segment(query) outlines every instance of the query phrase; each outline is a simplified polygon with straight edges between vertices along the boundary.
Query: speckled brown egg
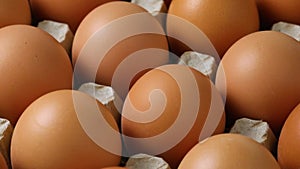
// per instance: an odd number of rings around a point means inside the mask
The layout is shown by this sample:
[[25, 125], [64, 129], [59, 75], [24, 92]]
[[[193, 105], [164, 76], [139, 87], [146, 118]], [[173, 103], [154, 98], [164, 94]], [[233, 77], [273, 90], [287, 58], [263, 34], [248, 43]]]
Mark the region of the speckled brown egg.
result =
[[222, 60], [217, 73], [216, 80], [216, 85], [226, 100], [226, 110], [229, 123], [233, 123], [235, 119], [243, 117], [268, 121], [275, 134], [278, 136], [286, 118], [293, 109], [300, 101], [300, 75], [300, 71], [299, 67], [300, 63], [300, 45], [296, 40], [282, 33], [271, 31], [263, 31], [254, 33], [244, 37], [238, 41], [227, 51]]
[[[76, 169], [97, 169], [110, 166], [116, 166], [120, 164], [121, 144], [120, 134], [116, 137], [111, 137], [111, 131], [118, 133], [119, 132], [117, 124], [110, 112], [97, 100], [86, 94], [78, 91], [66, 90], [59, 90], [44, 95], [32, 103], [25, 111], [20, 118], [14, 130], [11, 143], [11, 155], [12, 167], [15, 169], [65, 169], [69, 168]], [[93, 134], [99, 139], [109, 144], [112, 149], [103, 148], [101, 143], [92, 139], [91, 134]], [[105, 127], [96, 128], [100, 125], [104, 125], [112, 129], [107, 131]], [[92, 127], [93, 133], [87, 132], [87, 127]], [[98, 117], [96, 121], [92, 120]]]
[[62, 89], [72, 89], [72, 66], [67, 53], [61, 45], [52, 37], [47, 33], [37, 28], [26, 25], [12, 25], [0, 29], [0, 75], [2, 80], [0, 80], [0, 117], [5, 118], [10, 120], [12, 124], [15, 124], [19, 117], [29, 104], [42, 95], [55, 90]]
[[80, 25], [75, 35], [72, 50], [72, 59], [76, 75], [80, 81], [94, 81], [99, 84], [112, 85], [117, 93], [123, 98], [127, 95], [120, 92], [124, 87], [127, 91], [132, 79], [137, 79], [149, 69], [168, 63], [169, 56], [167, 39], [164, 31], [157, 19], [140, 6], [132, 3], [119, 1], [104, 4], [91, 11], [84, 19]]
[[283, 169], [296, 169], [300, 168], [299, 156], [300, 154], [300, 105], [297, 105], [288, 117], [284, 125], [280, 134], [278, 145], [278, 150], [277, 155], [278, 153], [278, 159], [279, 163], [282, 168]]
[[268, 150], [264, 147], [255, 141], [248, 137], [237, 134], [222, 134], [213, 136], [199, 143], [190, 150], [184, 158], [180, 164], [179, 169], [242, 169], [280, 169], [279, 165], [276, 160]]
[[142, 76], [132, 87], [125, 101], [122, 113], [122, 119], [121, 124], [126, 151], [130, 155], [139, 153], [143, 153], [157, 155], [161, 157], [169, 163], [171, 168], [177, 168], [184, 155], [200, 140], [205, 138], [215, 133], [222, 133], [224, 129], [224, 125], [225, 121], [224, 116], [223, 102], [219, 94], [212, 83], [206, 76], [199, 72], [186, 66], [180, 65], [165, 65], [154, 69]]
[[83, 0], [85, 1], [79, 0], [30, 0], [33, 18], [38, 21], [45, 20], [52, 20], [68, 24], [73, 32], [74, 33], [82, 20], [89, 12], [98, 6], [103, 4], [115, 0]]
[[[193, 42], [197, 37], [193, 36], [188, 30], [182, 31], [186, 24], [180, 24], [180, 19], [183, 19], [191, 23], [190, 29], [193, 29], [194, 26], [204, 33], [205, 33], [218, 52], [220, 57], [221, 57], [233, 43], [242, 37], [259, 29], [259, 18], [257, 8], [254, 0], [233, 1], [231, 0], [188, 0], [190, 1], [182, 0], [173, 0], [170, 5], [167, 20], [167, 34], [176, 35], [175, 39], [181, 42], [184, 38], [188, 42]], [[179, 50], [181, 47], [184, 53], [186, 49], [182, 46], [177, 46], [181, 43], [172, 40], [170, 44], [172, 50]]]
[[16, 24], [31, 24], [31, 13], [29, 4], [28, 0], [0, 0], [0, 28], [6, 26]]
[[300, 1], [298, 0], [287, 0], [283, 1], [277, 0], [256, 0], [256, 1], [258, 7], [259, 13], [261, 20], [262, 26], [267, 29], [270, 29], [273, 23], [281, 21], [288, 22], [296, 24], [300, 24], [300, 15], [299, 11], [300, 7]]

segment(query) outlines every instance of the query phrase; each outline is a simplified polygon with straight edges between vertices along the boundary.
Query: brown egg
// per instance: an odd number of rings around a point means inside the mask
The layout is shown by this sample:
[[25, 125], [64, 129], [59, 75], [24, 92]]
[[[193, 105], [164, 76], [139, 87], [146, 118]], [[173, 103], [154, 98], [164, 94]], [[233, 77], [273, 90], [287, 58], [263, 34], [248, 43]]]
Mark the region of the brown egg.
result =
[[265, 147], [248, 137], [237, 134], [222, 134], [213, 136], [204, 141], [199, 143], [190, 150], [184, 158], [180, 164], [179, 169], [237, 169], [280, 169], [280, 168], [276, 160], [272, 155]]
[[[222, 1], [216, 0], [175, 0], [171, 2], [168, 13], [167, 24], [167, 29], [168, 35], [170, 34], [175, 35], [180, 38], [179, 41], [183, 40], [192, 42], [196, 38], [191, 31], [182, 31], [186, 24], [184, 23], [180, 24], [180, 19], [183, 19], [193, 24], [189, 29], [194, 29], [194, 25], [207, 36], [218, 52], [221, 58], [223, 55], [232, 44], [240, 38], [259, 29], [259, 20], [257, 8], [254, 0], [245, 0], [241, 1], [223, 0]], [[180, 47], [177, 42], [172, 41], [170, 49], [179, 50], [175, 48]], [[183, 48], [183, 53], [185, 50]]]
[[280, 165], [282, 169], [299, 169], [300, 167], [300, 162], [299, 160], [300, 152], [300, 106], [299, 104], [291, 113], [286, 120], [281, 132], [278, 144], [278, 160]]
[[224, 130], [224, 115], [223, 102], [219, 94], [209, 79], [201, 73], [191, 68], [181, 65], [165, 65], [154, 69], [142, 76], [132, 87], [125, 101], [122, 113], [122, 119], [121, 123], [124, 142], [128, 156], [139, 153], [143, 153], [160, 156], [169, 163], [171, 168], [177, 168], [180, 162], [184, 156], [197, 142], [215, 133], [222, 133]]
[[71, 0], [30, 0], [31, 7], [32, 11], [32, 14], [35, 19], [39, 21], [42, 20], [52, 20], [60, 22], [67, 23], [70, 27], [74, 34], [82, 19], [89, 13], [89, 12], [98, 6], [103, 4], [114, 0], [76, 0], [77, 1]]
[[300, 24], [300, 19], [299, 15], [300, 15], [299, 11], [300, 7], [300, 1], [298, 0], [287, 0], [283, 1], [277, 0], [256, 0], [257, 6], [258, 6], [259, 14], [261, 19], [261, 23], [264, 24], [263, 26], [269, 29], [272, 25], [273, 24], [277, 22], [282, 21], [288, 22], [296, 24]]
[[12, 25], [0, 29], [0, 75], [2, 80], [0, 82], [0, 117], [2, 117], [10, 120], [14, 125], [21, 114], [29, 104], [42, 95], [55, 90], [62, 89], [72, 89], [72, 66], [65, 50], [56, 40], [47, 33], [37, 28], [26, 25]]
[[[95, 81], [99, 84], [109, 85], [113, 86], [116, 91], [123, 99], [126, 95], [132, 79], [138, 74], [138, 77], [142, 75], [140, 72], [168, 63], [168, 43], [163, 29], [158, 21], [142, 7], [132, 3], [119, 1], [104, 4], [95, 9], [87, 15], [80, 25], [75, 35], [73, 45], [72, 52], [73, 64], [75, 68], [75, 73], [79, 80], [79, 84], [82, 81]], [[126, 88], [125, 92], [121, 93], [119, 88]]]
[[[118, 132], [118, 128], [116, 122], [110, 112], [99, 102], [87, 94], [78, 91], [66, 90], [59, 90], [44, 95], [31, 104], [22, 115], [16, 126], [12, 137], [11, 148], [11, 158], [13, 169], [65, 169], [69, 168], [88, 169], [97, 169], [110, 166], [116, 166], [120, 163], [121, 143], [120, 135], [117, 137], [111, 137], [111, 133], [105, 128], [96, 128], [100, 125], [108, 125], [113, 131]], [[114, 152], [103, 148], [101, 144], [91, 139], [90, 134], [95, 134], [101, 140], [110, 144], [111, 148]], [[88, 133], [89, 129], [85, 127], [92, 127], [95, 133]], [[99, 117], [95, 120], [90, 118]]]
[[300, 51], [300, 46], [298, 42], [290, 37], [281, 33], [273, 31], [263, 31], [254, 33], [244, 37], [235, 43], [227, 52], [222, 60], [217, 72], [216, 81], [216, 85], [226, 100], [226, 110], [228, 117], [228, 122], [232, 124], [235, 119], [242, 117], [246, 117], [254, 119], [261, 119], [267, 121], [270, 125], [274, 132], [278, 135], [287, 117], [292, 110], [300, 101], [300, 78], [298, 75], [300, 71], [299, 67], [300, 59], [299, 55]]
[[30, 8], [28, 0], [0, 0], [0, 28], [6, 26], [16, 24], [31, 24], [31, 15]]

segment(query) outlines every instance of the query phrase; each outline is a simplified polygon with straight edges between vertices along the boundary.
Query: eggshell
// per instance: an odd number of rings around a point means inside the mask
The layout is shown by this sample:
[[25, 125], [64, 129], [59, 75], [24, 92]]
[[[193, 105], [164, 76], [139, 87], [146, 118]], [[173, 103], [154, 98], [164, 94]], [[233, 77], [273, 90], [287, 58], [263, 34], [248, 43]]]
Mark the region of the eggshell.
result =
[[300, 105], [297, 105], [288, 117], [284, 125], [280, 134], [278, 145], [278, 160], [280, 165], [282, 169], [296, 169], [300, 168], [300, 163], [299, 159], [300, 151], [300, 124]]
[[77, 1], [71, 0], [30, 0], [31, 10], [32, 8], [32, 14], [35, 20], [39, 21], [46, 20], [51, 20], [64, 23], [67, 23], [70, 27], [73, 33], [77, 31], [76, 30], [78, 26], [84, 17], [92, 10], [98, 6], [103, 4], [114, 0], [76, 0]]
[[179, 65], [169, 65], [161, 66], [150, 71], [141, 77], [132, 87], [125, 101], [122, 113], [122, 119], [121, 123], [124, 143], [126, 150], [129, 154], [133, 154], [144, 153], [161, 157], [169, 164], [171, 168], [177, 168], [184, 155], [200, 140], [206, 138], [214, 133], [221, 133], [224, 129], [224, 114], [223, 103], [221, 97], [208, 77], [194, 69], [187, 66]]
[[31, 24], [31, 13], [29, 4], [28, 0], [0, 0], [0, 28], [6, 26], [16, 24]]
[[0, 116], [10, 120], [13, 125], [14, 125], [21, 114], [29, 104], [42, 95], [55, 90], [62, 89], [72, 89], [72, 66], [68, 56], [63, 47], [52, 37], [47, 33], [37, 28], [26, 25], [12, 25], [0, 29], [0, 78], [1, 76], [0, 85]]
[[224, 56], [218, 69], [216, 80], [216, 85], [226, 101], [226, 110], [229, 124], [238, 118], [244, 117], [261, 120], [268, 122], [275, 135], [278, 135], [288, 115], [300, 101], [300, 78], [298, 75], [300, 71], [299, 67], [300, 59], [299, 55], [300, 51], [300, 45], [296, 40], [282, 33], [271, 31], [264, 31], [254, 33], [244, 37], [235, 43], [227, 52]]
[[[35, 168], [42, 169], [64, 169], [68, 168], [79, 169], [85, 168], [94, 169], [111, 166], [117, 166], [120, 162], [120, 156], [105, 149], [100, 145], [96, 144], [88, 135], [82, 125], [82, 121], [79, 117], [87, 118], [96, 114], [102, 115], [104, 121], [99, 121], [99, 123], [108, 123], [113, 130], [118, 131], [117, 125], [113, 117], [107, 109], [99, 102], [87, 94], [78, 91], [66, 90], [59, 90], [44, 95], [31, 104], [22, 115], [15, 128], [12, 139], [11, 146], [11, 157], [13, 169], [31, 169]], [[97, 131], [97, 135], [103, 140], [107, 139], [111, 145], [120, 155], [121, 151], [121, 139], [112, 139], [106, 130], [94, 128]], [[92, 125], [96, 125], [91, 122]]]
[[292, 23], [296, 24], [300, 24], [299, 10], [300, 8], [300, 1], [298, 0], [287, 0], [283, 1], [277, 0], [256, 0], [261, 20], [262, 25], [267, 29], [271, 28], [272, 24], [277, 23], [275, 22], [283, 21]]
[[[131, 80], [136, 76], [140, 77], [144, 71], [167, 63], [169, 58], [168, 47], [168, 43], [163, 29], [157, 20], [143, 8], [135, 4], [127, 2], [117, 1], [99, 6], [87, 15], [80, 25], [75, 35], [72, 51], [73, 64], [75, 68], [75, 73], [79, 81], [94, 81], [98, 84], [112, 86], [123, 99], [127, 93], [121, 95], [119, 87], [124, 88], [130, 86]], [[117, 85], [116, 87], [113, 83]]]
[[191, 149], [181, 162], [178, 169], [236, 169], [280, 169], [280, 168], [276, 160], [268, 150], [264, 147], [255, 141], [248, 137], [237, 134], [222, 134], [213, 136], [204, 141], [199, 143]]
[[[188, 34], [192, 34], [188, 31], [182, 31], [185, 24], [178, 24], [178, 20], [183, 19], [194, 25], [189, 29], [193, 29], [193, 26], [195, 26], [207, 36], [218, 52], [221, 57], [233, 43], [242, 37], [259, 29], [259, 18], [257, 8], [254, 0], [245, 0], [241, 1], [223, 0], [222, 1], [216, 0], [192, 0], [188, 1], [184, 0], [175, 0], [171, 2], [168, 13], [167, 22], [167, 30], [168, 34], [174, 34], [178, 37], [182, 37], [182, 39], [177, 39], [178, 41], [182, 41], [184, 37], [189, 35], [190, 39], [186, 39], [186, 41], [193, 41], [196, 37]], [[180, 46], [176, 40], [172, 40], [170, 43], [172, 50], [178, 48], [184, 48], [180, 50], [184, 52], [188, 50], [184, 46]], [[173, 16], [180, 17], [178, 19]], [[204, 51], [196, 51], [201, 53]]]

